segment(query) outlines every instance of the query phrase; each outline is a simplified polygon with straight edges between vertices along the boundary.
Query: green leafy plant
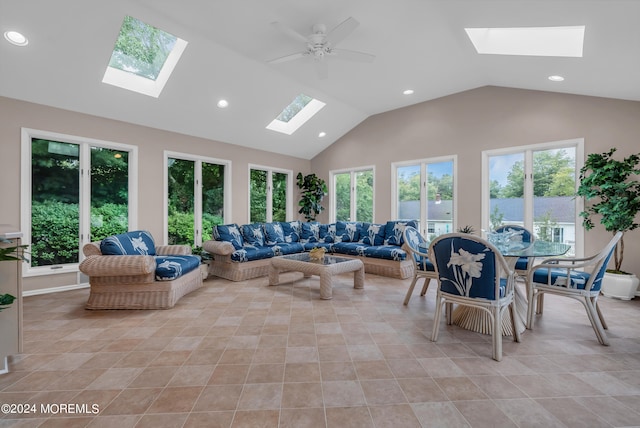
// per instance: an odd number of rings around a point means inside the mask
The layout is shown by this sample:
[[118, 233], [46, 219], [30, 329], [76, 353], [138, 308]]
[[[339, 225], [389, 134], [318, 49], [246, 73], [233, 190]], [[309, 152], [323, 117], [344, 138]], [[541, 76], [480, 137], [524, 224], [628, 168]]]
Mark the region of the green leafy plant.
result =
[[475, 231], [474, 227], [470, 225], [465, 225], [467, 226], [459, 227], [457, 231], [460, 233], [473, 234], [475, 233]]
[[[580, 172], [580, 185], [575, 195], [585, 198], [585, 209], [580, 214], [583, 219], [583, 225], [588, 231], [594, 227], [593, 216], [600, 216], [600, 222], [606, 230], [614, 234], [619, 231], [626, 232], [638, 228], [640, 224], [635, 222], [636, 215], [640, 209], [640, 182], [634, 177], [640, 174], [638, 166], [640, 162], [640, 154], [633, 154], [622, 160], [613, 159], [616, 149], [612, 148], [607, 152], [596, 154], [589, 154], [585, 163]], [[615, 273], [626, 273], [621, 270], [624, 252], [624, 234], [614, 251], [614, 265]]]
[[[24, 249], [27, 248], [27, 245], [20, 245], [18, 246], [0, 247], [0, 261], [8, 261], [27, 260], [24, 254]], [[14, 301], [17, 297], [7, 293], [0, 295], [0, 311], [9, 307]], [[5, 243], [11, 243], [11, 240], [0, 239], [0, 242]]]
[[302, 173], [297, 173], [297, 185], [300, 190], [301, 188], [301, 198], [298, 204], [300, 206], [299, 213], [304, 214], [306, 221], [314, 221], [317, 215], [321, 213], [325, 208], [320, 204], [327, 193], [327, 187], [325, 181], [314, 174], [303, 176]]

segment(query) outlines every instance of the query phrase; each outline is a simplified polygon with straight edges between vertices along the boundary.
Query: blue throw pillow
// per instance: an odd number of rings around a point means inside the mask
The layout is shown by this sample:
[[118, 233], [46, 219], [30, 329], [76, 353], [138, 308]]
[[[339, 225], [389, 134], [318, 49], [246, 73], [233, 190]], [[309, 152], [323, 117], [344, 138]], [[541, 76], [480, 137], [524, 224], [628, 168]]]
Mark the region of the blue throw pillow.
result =
[[300, 221], [293, 221], [289, 222], [282, 222], [280, 223], [282, 227], [283, 231], [284, 238], [284, 242], [288, 243], [295, 242], [299, 242], [300, 240], [301, 229], [301, 225]]
[[383, 245], [385, 236], [386, 224], [363, 223], [361, 228], [360, 235], [360, 242], [369, 245], [376, 246]]
[[155, 255], [155, 245], [152, 237], [150, 233], [146, 231], [132, 231], [127, 233], [111, 236], [103, 239], [100, 244], [100, 248], [103, 255]]
[[254, 223], [252, 224], [247, 224], [242, 226], [242, 232], [245, 242], [245, 244], [258, 247], [261, 247], [265, 245], [264, 229], [262, 223]]
[[321, 224], [319, 234], [319, 242], [330, 243], [339, 242], [336, 232], [336, 223], [330, 224]]
[[239, 226], [234, 223], [233, 224], [221, 225], [214, 226], [212, 235], [214, 240], [221, 241], [226, 241], [232, 243], [236, 250], [243, 248], [244, 242]]
[[413, 226], [414, 228], [419, 229], [418, 222], [415, 220], [398, 220], [396, 221], [388, 221], [385, 227], [385, 244], [392, 245], [396, 245], [400, 246], [404, 243], [402, 235], [404, 231], [404, 227], [407, 225]]
[[320, 242], [320, 223], [316, 222], [305, 222], [301, 224], [301, 235], [300, 240], [305, 243], [312, 242]]
[[277, 222], [271, 223], [264, 223], [265, 238], [265, 242], [269, 245], [273, 245], [279, 243], [284, 243], [285, 241], [284, 229], [281, 223]]
[[343, 242], [358, 242], [360, 238], [360, 230], [362, 226], [362, 222], [350, 222], [338, 221], [336, 224], [336, 241]]

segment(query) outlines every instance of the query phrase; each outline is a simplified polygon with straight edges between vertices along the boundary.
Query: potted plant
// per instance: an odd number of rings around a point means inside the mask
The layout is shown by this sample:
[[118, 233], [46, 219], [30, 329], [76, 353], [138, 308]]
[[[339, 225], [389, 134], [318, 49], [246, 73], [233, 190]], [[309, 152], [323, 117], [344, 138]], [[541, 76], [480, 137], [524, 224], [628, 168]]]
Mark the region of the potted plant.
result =
[[297, 185], [300, 190], [301, 188], [301, 198], [298, 204], [300, 206], [299, 213], [304, 214], [306, 221], [315, 221], [317, 215], [321, 213], [325, 208], [320, 204], [327, 193], [327, 187], [325, 181], [314, 174], [311, 174], [304, 176], [299, 172], [297, 175]]
[[[19, 246], [0, 247], [0, 261], [9, 261], [26, 260], [24, 254], [24, 250], [28, 245], [21, 245]], [[0, 311], [9, 307], [14, 301], [16, 297], [10, 294], [6, 293], [4, 294], [0, 294]], [[0, 238], [0, 243], [10, 243], [12, 241]]]
[[[614, 234], [620, 231], [624, 233], [638, 228], [640, 224], [635, 221], [636, 214], [640, 211], [640, 182], [636, 179], [640, 172], [638, 165], [640, 161], [640, 154], [633, 154], [621, 160], [614, 159], [613, 155], [617, 149], [613, 148], [607, 152], [596, 154], [589, 154], [585, 163], [580, 172], [580, 182], [576, 195], [585, 198], [585, 210], [579, 214], [583, 219], [583, 225], [587, 231], [594, 227], [593, 216], [600, 216], [600, 222], [606, 230]], [[624, 234], [614, 250], [614, 269], [608, 270], [603, 281], [601, 291], [606, 296], [628, 300], [634, 297], [639, 281], [635, 274], [622, 271], [622, 266], [624, 255]]]

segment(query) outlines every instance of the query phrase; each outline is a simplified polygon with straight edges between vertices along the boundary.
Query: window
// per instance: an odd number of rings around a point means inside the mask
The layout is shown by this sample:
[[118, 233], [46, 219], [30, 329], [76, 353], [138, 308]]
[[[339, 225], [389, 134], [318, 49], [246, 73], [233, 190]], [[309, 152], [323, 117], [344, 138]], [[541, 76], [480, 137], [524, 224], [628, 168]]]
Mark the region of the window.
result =
[[175, 153], [166, 153], [167, 201], [167, 219], [166, 223], [168, 244], [186, 244], [194, 246], [201, 246], [203, 241], [210, 240], [212, 234], [213, 226], [225, 223], [226, 210], [230, 205], [226, 199], [230, 192], [226, 191], [229, 185], [228, 174], [230, 167], [230, 162]]
[[292, 211], [291, 206], [292, 196], [291, 192], [292, 186], [292, 171], [278, 170], [266, 167], [256, 166], [250, 166], [250, 175], [249, 179], [250, 191], [249, 206], [250, 210], [249, 217], [251, 222], [262, 222], [285, 221], [292, 218]]
[[331, 210], [333, 221], [350, 221], [373, 222], [374, 202], [373, 204], [374, 186], [374, 171], [373, 167], [366, 167], [361, 169], [344, 171], [334, 171], [330, 173], [334, 197], [331, 202], [332, 209]]
[[86, 243], [99, 240], [110, 235], [125, 232], [135, 225], [132, 219], [136, 216], [135, 196], [131, 190], [136, 188], [135, 166], [137, 151], [135, 147], [119, 144], [27, 129], [22, 130], [22, 156], [23, 160], [22, 175], [22, 223], [26, 231], [25, 243], [30, 245], [30, 264], [26, 272], [33, 274], [76, 271], [81, 257], [81, 247]]
[[531, 146], [483, 152], [483, 229], [492, 230], [503, 224], [520, 224], [532, 231], [537, 239], [566, 243], [573, 245], [568, 254], [575, 255], [581, 254], [582, 228], [575, 225], [579, 224], [577, 216], [581, 210], [579, 198], [574, 198], [577, 177], [582, 164], [583, 148], [583, 140], [570, 140]]
[[169, 78], [187, 45], [187, 42], [130, 16], [125, 16], [102, 82], [154, 97], [158, 97]]
[[394, 206], [394, 212], [397, 219], [419, 219], [421, 233], [430, 240], [442, 234], [451, 232], [455, 230], [455, 212], [456, 208], [455, 191], [455, 174], [456, 156], [401, 162], [392, 164], [394, 181], [392, 188], [394, 195], [392, 199]]
[[290, 135], [294, 133], [297, 129], [305, 123], [321, 109], [325, 106], [325, 103], [308, 96], [304, 94], [300, 94], [286, 107], [283, 110], [266, 128], [275, 131]]

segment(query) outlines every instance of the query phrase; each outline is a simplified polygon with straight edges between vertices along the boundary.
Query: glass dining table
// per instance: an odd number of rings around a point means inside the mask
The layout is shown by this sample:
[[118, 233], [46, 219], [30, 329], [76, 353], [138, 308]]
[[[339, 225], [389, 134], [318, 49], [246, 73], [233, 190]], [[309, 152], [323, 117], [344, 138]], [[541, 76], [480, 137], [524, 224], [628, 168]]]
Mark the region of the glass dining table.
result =
[[[532, 243], [499, 243], [496, 247], [506, 259], [510, 269], [514, 269], [519, 258], [527, 257], [531, 263], [536, 258], [544, 258], [565, 255], [571, 247], [569, 244], [536, 240]], [[453, 323], [463, 328], [480, 333], [487, 334], [492, 334], [492, 323], [488, 313], [480, 309], [459, 305], [453, 312]], [[516, 283], [514, 289], [515, 315], [516, 313], [515, 325], [519, 332], [523, 332], [526, 328], [527, 299], [526, 294]], [[508, 310], [502, 320], [502, 330], [503, 336], [512, 336], [513, 332]]]

